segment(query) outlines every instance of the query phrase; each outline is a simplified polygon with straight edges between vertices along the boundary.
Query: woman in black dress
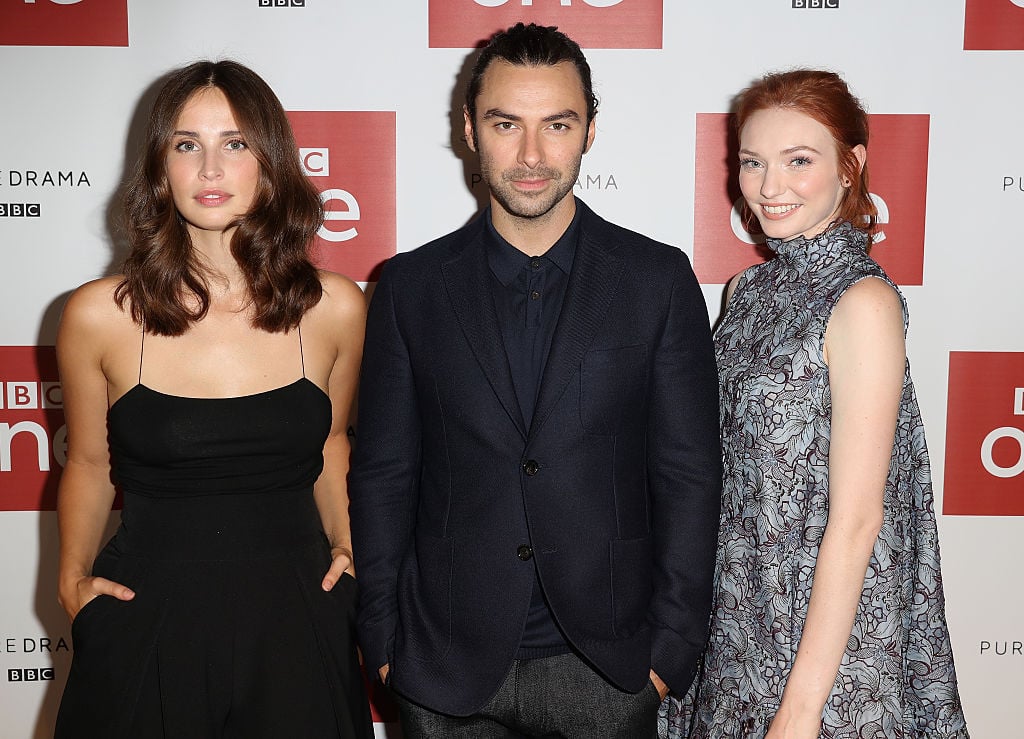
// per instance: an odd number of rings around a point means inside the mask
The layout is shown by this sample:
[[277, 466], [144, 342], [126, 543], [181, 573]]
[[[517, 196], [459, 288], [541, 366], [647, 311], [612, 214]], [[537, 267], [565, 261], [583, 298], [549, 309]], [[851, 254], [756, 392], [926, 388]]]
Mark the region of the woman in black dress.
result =
[[[58, 510], [61, 537], [59, 599], [72, 621], [75, 656], [57, 720], [56, 737], [369, 737], [373, 732], [352, 633], [355, 593], [347, 509], [348, 417], [358, 372], [364, 329], [364, 299], [359, 287], [343, 276], [316, 270], [306, 252], [323, 216], [318, 194], [301, 171], [293, 136], [281, 103], [262, 79], [238, 63], [203, 61], [169, 73], [155, 101], [139, 165], [126, 191], [125, 224], [131, 250], [121, 274], [84, 284], [68, 299], [57, 342], [69, 437], [68, 462], [60, 484]], [[101, 540], [117, 482], [124, 492], [121, 527], [104, 547]]]

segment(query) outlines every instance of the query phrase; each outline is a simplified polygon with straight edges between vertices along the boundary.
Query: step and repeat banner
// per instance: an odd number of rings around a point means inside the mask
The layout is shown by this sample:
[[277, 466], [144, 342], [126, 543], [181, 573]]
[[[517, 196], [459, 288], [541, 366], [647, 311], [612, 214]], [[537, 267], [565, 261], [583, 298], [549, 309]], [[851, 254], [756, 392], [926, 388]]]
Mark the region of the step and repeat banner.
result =
[[[766, 71], [808, 66], [839, 71], [870, 111], [872, 192], [882, 222], [873, 253], [903, 289], [911, 309], [909, 352], [930, 443], [950, 626], [968, 724], [979, 739], [1024, 737], [1019, 694], [1024, 672], [1024, 574], [1018, 564], [1024, 517], [1024, 147], [1024, 0], [437, 0], [1, 0], [0, 5], [0, 583], [0, 736], [9, 739], [49, 736], [73, 649], [66, 617], [56, 604], [56, 487], [67, 454], [61, 390], [53, 349], [59, 312], [69, 292], [84, 281], [115, 272], [126, 251], [118, 230], [118, 190], [136, 155], [142, 127], [162, 73], [199, 58], [234, 58], [252, 67], [273, 86], [292, 118], [302, 164], [321, 192], [328, 215], [315, 245], [319, 262], [371, 286], [383, 261], [464, 224], [487, 199], [474, 158], [462, 138], [461, 103], [474, 49], [496, 30], [522, 19], [556, 25], [579, 41], [588, 54], [601, 103], [595, 145], [585, 160], [574, 192], [605, 217], [685, 250], [692, 258], [713, 319], [720, 313], [723, 285], [733, 274], [765, 257], [740, 223], [727, 112], [733, 95]], [[393, 711], [381, 702], [377, 735], [396, 735]]]

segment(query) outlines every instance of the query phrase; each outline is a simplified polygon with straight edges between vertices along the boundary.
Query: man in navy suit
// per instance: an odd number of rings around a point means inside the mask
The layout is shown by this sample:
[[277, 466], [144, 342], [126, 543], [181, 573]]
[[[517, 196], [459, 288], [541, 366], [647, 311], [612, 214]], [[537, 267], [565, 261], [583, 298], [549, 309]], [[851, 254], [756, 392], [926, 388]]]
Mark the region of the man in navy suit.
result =
[[670, 689], [683, 694], [693, 681], [707, 634], [720, 503], [720, 463], [717, 381], [705, 302], [684, 252], [604, 221], [573, 195], [582, 157], [594, 141], [596, 107], [589, 67], [577, 44], [554, 28], [519, 24], [496, 35], [480, 55], [466, 92], [465, 132], [490, 193], [490, 207], [468, 225], [418, 249], [396, 256], [385, 266], [370, 306], [359, 400], [359, 428], [350, 476], [351, 521], [361, 592], [358, 619], [365, 663], [391, 685], [398, 699], [405, 737], [653, 737], [658, 705]]

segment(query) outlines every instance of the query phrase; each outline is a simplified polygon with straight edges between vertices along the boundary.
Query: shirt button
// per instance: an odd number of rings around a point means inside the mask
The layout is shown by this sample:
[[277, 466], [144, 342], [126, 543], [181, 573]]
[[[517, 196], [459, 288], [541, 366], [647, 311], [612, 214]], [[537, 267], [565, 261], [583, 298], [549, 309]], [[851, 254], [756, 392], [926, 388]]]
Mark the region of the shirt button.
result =
[[533, 555], [533, 551], [531, 547], [525, 544], [522, 544], [517, 549], [517, 557], [522, 561], [529, 561]]
[[540, 468], [539, 463], [531, 459], [524, 462], [522, 466], [523, 470], [527, 476], [532, 476], [536, 475]]
[[540, 268], [540, 260], [535, 258], [530, 261], [530, 264], [531, 268], [536, 269]]
[[540, 297], [540, 292], [535, 290], [530, 292], [530, 298], [533, 300], [538, 300]]

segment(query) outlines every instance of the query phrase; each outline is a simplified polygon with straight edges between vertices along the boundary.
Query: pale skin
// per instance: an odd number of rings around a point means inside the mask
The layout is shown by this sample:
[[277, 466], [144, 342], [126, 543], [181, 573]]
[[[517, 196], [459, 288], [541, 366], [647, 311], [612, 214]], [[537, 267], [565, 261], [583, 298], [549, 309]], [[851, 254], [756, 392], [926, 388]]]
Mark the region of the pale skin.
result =
[[[175, 137], [172, 147], [184, 140], [181, 161], [167, 165], [177, 203], [184, 187], [193, 180], [196, 192], [215, 189], [228, 195], [213, 205], [180, 207], [197, 253], [206, 268], [211, 298], [210, 312], [179, 337], [146, 335], [142, 383], [164, 394], [196, 398], [218, 398], [250, 395], [289, 385], [303, 376], [297, 331], [270, 333], [253, 327], [245, 282], [229, 250], [231, 210], [245, 212], [251, 192], [246, 150], [240, 149], [233, 119], [225, 123], [222, 94], [212, 109], [200, 105], [196, 116], [177, 127], [188, 134]], [[126, 585], [91, 575], [92, 563], [99, 551], [114, 495], [106, 425], [108, 408], [138, 383], [142, 328], [112, 299], [119, 276], [89, 282], [74, 292], [65, 307], [58, 332], [57, 347], [68, 432], [68, 460], [59, 486], [58, 511], [61, 544], [58, 584], [58, 599], [72, 621], [85, 604], [101, 594], [128, 601], [136, 595]], [[346, 483], [349, 455], [347, 421], [358, 377], [365, 320], [365, 300], [359, 287], [341, 275], [321, 271], [323, 299], [302, 317], [302, 352], [306, 377], [326, 393], [332, 404], [332, 425], [323, 449], [324, 468], [312, 491], [323, 527], [331, 546], [332, 562], [322, 581], [322, 588], [330, 591], [346, 571], [353, 574]]]
[[[464, 107], [465, 138], [471, 149], [479, 155], [484, 176], [489, 185], [492, 223], [499, 234], [520, 251], [531, 256], [543, 255], [558, 240], [572, 222], [576, 209], [572, 190], [578, 174], [582, 157], [591, 148], [596, 132], [595, 120], [587, 121], [587, 105], [578, 71], [571, 62], [540, 66], [515, 65], [496, 59], [486, 68], [476, 106], [476, 121]], [[662, 699], [668, 694], [669, 688], [652, 669], [649, 676]], [[378, 670], [381, 681], [386, 681], [390, 666], [385, 663]]]
[[[820, 736], [822, 711], [833, 686], [852, 629], [869, 560], [883, 521], [884, 494], [898, 414], [906, 358], [902, 306], [898, 295], [882, 280], [868, 277], [849, 288], [835, 305], [824, 336], [824, 354], [832, 397], [829, 466], [829, 517], [818, 554], [805, 627], [779, 708], [765, 739], [816, 739]], [[848, 181], [837, 171], [835, 142], [810, 141], [812, 126], [799, 129], [779, 125], [779, 117], [765, 116], [760, 120], [773, 126], [757, 129], [753, 115], [741, 133], [741, 150], [756, 152], [761, 162], [753, 182], [740, 179], [745, 198], [769, 235], [786, 239], [784, 223], [761, 220], [758, 203], [813, 205], [829, 202], [830, 197], [840, 204]], [[813, 143], [813, 150], [825, 154], [824, 161], [812, 157], [819, 190], [808, 191], [805, 166], [794, 167], [792, 157], [806, 153], [799, 146]], [[817, 235], [838, 215], [834, 210], [822, 221], [812, 217], [808, 230], [789, 232], [788, 238]], [[862, 168], [867, 157], [862, 145], [853, 150]], [[726, 289], [729, 302], [739, 280], [737, 275]], [[805, 115], [796, 115], [821, 126]]]

